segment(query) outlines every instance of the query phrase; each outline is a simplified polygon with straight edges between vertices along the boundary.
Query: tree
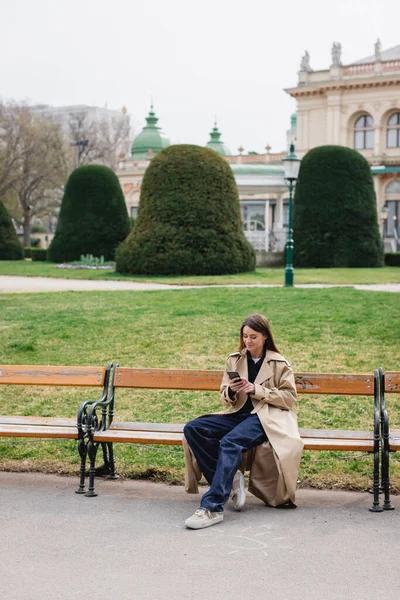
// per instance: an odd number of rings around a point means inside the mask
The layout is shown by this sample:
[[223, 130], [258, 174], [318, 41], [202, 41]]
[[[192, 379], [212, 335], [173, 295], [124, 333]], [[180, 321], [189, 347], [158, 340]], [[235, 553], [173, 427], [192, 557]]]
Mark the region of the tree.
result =
[[100, 163], [115, 170], [117, 165], [119, 155], [128, 153], [131, 139], [131, 131], [130, 120], [124, 108], [120, 117], [104, 118], [100, 120], [90, 120], [88, 114], [83, 108], [81, 112], [70, 113], [68, 124], [68, 136], [71, 145], [75, 147], [75, 166], [96, 163]]
[[7, 203], [16, 222], [23, 225], [25, 247], [30, 245], [30, 230], [32, 218], [47, 215], [53, 216], [58, 208], [61, 195], [60, 191], [67, 174], [67, 152], [64, 137], [58, 125], [47, 119], [34, 114], [29, 107], [12, 103], [0, 105], [0, 197]]
[[117, 271], [141, 274], [216, 274], [250, 271], [255, 269], [255, 251], [244, 236], [240, 213], [239, 197], [233, 174], [227, 162], [213, 150], [192, 145], [174, 145], [160, 151], [151, 162], [144, 176], [137, 219], [134, 227], [127, 239], [117, 250]]
[[49, 260], [56, 262], [79, 260], [81, 255], [91, 254], [97, 257], [104, 256], [104, 260], [113, 260], [116, 246], [125, 239], [130, 230], [129, 219], [123, 194], [118, 180], [114, 172], [107, 167], [100, 165], [87, 165], [74, 170], [67, 181], [59, 215], [55, 236], [50, 245], [48, 253]]
[[302, 267], [377, 267], [382, 266], [383, 253], [378, 224], [375, 193], [370, 167], [364, 157], [354, 150], [340, 146], [322, 146], [310, 150], [302, 160], [295, 193], [293, 223], [294, 237], [294, 258], [295, 266]]
[[19, 240], [13, 224], [7, 210], [2, 202], [0, 200], [0, 260], [19, 260], [24, 258], [24, 250]]

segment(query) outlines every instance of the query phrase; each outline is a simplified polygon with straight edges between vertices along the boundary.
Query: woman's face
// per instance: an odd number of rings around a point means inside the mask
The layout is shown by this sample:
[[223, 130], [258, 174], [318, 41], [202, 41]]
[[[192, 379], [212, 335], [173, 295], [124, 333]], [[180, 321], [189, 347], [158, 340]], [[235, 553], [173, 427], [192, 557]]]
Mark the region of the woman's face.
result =
[[266, 336], [259, 332], [255, 331], [249, 327], [245, 326], [242, 333], [243, 342], [246, 348], [250, 353], [252, 357], [257, 358], [261, 356], [263, 352]]

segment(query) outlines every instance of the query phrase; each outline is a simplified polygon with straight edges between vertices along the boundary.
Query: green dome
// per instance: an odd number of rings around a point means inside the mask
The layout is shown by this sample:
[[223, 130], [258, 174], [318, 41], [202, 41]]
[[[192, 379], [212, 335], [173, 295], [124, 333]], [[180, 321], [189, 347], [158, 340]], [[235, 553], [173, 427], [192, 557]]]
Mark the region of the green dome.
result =
[[222, 156], [231, 156], [231, 152], [227, 146], [220, 140], [221, 134], [218, 129], [216, 122], [215, 121], [214, 127], [210, 135], [210, 139], [207, 144], [206, 147], [214, 150], [218, 152]]
[[155, 154], [164, 148], [168, 147], [170, 143], [169, 139], [163, 134], [160, 127], [157, 126], [158, 119], [153, 111], [153, 107], [152, 105], [148, 116], [146, 119], [147, 124], [143, 129], [136, 137], [133, 142], [131, 150], [131, 157], [138, 159], [143, 159], [148, 158], [148, 151], [150, 150]]

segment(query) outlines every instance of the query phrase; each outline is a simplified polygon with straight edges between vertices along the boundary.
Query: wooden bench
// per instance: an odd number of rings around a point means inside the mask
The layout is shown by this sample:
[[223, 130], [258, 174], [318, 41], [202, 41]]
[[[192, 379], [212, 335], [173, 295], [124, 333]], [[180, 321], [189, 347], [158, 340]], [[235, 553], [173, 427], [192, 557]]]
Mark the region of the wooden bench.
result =
[[[125, 368], [114, 365], [110, 386], [109, 396], [106, 401], [95, 403], [89, 407], [87, 421], [88, 444], [87, 453], [90, 459], [89, 486], [85, 496], [97, 496], [94, 485], [96, 453], [100, 444], [107, 448], [106, 466], [111, 477], [116, 477], [113, 453], [113, 443], [182, 445], [184, 424], [125, 422], [114, 421], [115, 388], [137, 388], [177, 390], [219, 391], [223, 373], [222, 371], [151, 369]], [[374, 501], [370, 510], [380, 513], [379, 492], [380, 423], [378, 386], [379, 379], [378, 370], [372, 374], [339, 374], [295, 373], [295, 379], [298, 394], [374, 396], [374, 418], [370, 431], [361, 431], [318, 429], [300, 429], [300, 434], [305, 443], [304, 450], [334, 450], [374, 453], [373, 484]], [[102, 412], [101, 418], [96, 415], [100, 408]], [[85, 472], [84, 465], [80, 472]], [[201, 407], [197, 412], [201, 415]]]
[[[99, 401], [104, 402], [107, 398], [107, 394], [111, 368], [111, 364], [106, 368], [99, 367], [65, 366], [30, 366], [0, 365], [0, 385], [35, 386], [63, 386], [94, 387], [103, 388]], [[63, 439], [78, 440], [78, 448], [81, 458], [81, 467], [84, 461], [82, 457], [86, 457], [86, 423], [88, 407], [96, 401], [88, 400], [81, 404], [78, 414], [78, 423], [76, 416], [76, 407], [72, 408], [71, 413], [75, 417], [63, 418], [32, 416], [18, 416], [0, 415], [0, 437], [54, 439]], [[85, 473], [80, 472], [81, 481], [84, 481]]]
[[400, 451], [400, 430], [394, 430], [390, 429], [389, 418], [388, 412], [386, 406], [386, 394], [396, 394], [400, 395], [400, 372], [392, 371], [384, 373], [383, 369], [379, 368], [379, 384], [380, 406], [381, 428], [382, 449], [381, 484], [384, 497], [383, 510], [395, 510], [390, 501], [390, 474], [389, 470], [390, 452], [395, 452]]

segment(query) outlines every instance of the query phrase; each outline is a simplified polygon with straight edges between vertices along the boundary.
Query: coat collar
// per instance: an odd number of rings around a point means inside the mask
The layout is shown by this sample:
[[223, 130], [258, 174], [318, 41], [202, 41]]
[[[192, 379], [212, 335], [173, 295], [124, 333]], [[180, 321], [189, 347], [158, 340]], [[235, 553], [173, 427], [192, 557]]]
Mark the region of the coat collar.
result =
[[[267, 350], [267, 352], [263, 362], [254, 382], [255, 384], [260, 383], [268, 379], [273, 376], [273, 372], [268, 360], [272, 360], [275, 358], [270, 356], [270, 351]], [[238, 355], [238, 361], [236, 367], [238, 372], [242, 377], [247, 379], [248, 377], [247, 352], [244, 348]], [[276, 353], [271, 353], [272, 354], [278, 354]]]

